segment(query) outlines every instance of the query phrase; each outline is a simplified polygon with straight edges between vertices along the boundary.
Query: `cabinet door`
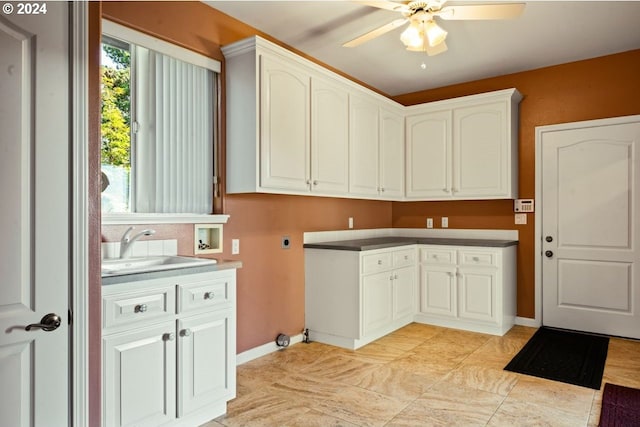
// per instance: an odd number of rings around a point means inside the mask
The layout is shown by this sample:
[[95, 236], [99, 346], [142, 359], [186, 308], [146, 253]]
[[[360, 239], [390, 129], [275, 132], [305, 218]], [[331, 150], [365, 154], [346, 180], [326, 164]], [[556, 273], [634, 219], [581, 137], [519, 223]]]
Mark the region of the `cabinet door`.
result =
[[456, 267], [424, 265], [420, 265], [420, 280], [421, 298], [420, 311], [426, 313], [455, 317], [457, 316], [457, 292]]
[[510, 154], [507, 110], [508, 102], [497, 102], [487, 104], [454, 109], [454, 180], [453, 189], [455, 197], [507, 197], [510, 175]]
[[404, 118], [400, 115], [385, 109], [380, 109], [380, 170], [379, 174], [380, 184], [380, 195], [385, 198], [389, 198], [398, 199], [404, 197]]
[[176, 386], [176, 346], [174, 321], [170, 321], [155, 326], [137, 329], [126, 333], [108, 335], [103, 338], [103, 422], [104, 427], [119, 426], [144, 426], [155, 427], [176, 418]]
[[182, 416], [190, 412], [217, 401], [225, 401], [235, 397], [235, 322], [232, 309], [178, 319], [178, 417]]
[[328, 194], [346, 194], [348, 190], [349, 110], [349, 101], [347, 92], [329, 80], [318, 76], [312, 76], [311, 111], [311, 175], [312, 191]]
[[379, 187], [378, 180], [378, 146], [379, 142], [378, 115], [378, 106], [374, 99], [355, 95], [350, 95], [350, 102], [349, 126], [350, 138], [349, 177], [349, 192], [354, 195], [377, 196]]
[[486, 321], [496, 323], [498, 320], [497, 311], [497, 299], [496, 292], [497, 270], [489, 268], [459, 268], [459, 317], [469, 319]]
[[451, 197], [452, 156], [451, 111], [446, 110], [411, 116], [406, 119], [407, 152], [406, 157], [406, 197], [417, 199], [445, 199]]
[[301, 192], [309, 192], [310, 167], [310, 74], [302, 68], [273, 56], [261, 55], [260, 108], [260, 184], [263, 188], [290, 190]]
[[393, 320], [392, 307], [392, 283], [393, 277], [391, 271], [380, 273], [363, 277], [362, 290], [362, 335], [365, 336], [374, 331], [389, 324]]
[[396, 319], [414, 314], [416, 310], [416, 273], [415, 266], [399, 269], [394, 271], [393, 276], [393, 318]]

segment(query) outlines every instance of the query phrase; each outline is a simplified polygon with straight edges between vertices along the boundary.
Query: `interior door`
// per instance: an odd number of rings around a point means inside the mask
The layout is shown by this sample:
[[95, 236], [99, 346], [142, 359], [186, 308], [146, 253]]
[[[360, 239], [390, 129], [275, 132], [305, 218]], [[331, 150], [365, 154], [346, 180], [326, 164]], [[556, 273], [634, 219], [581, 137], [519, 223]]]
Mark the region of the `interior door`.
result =
[[[0, 401], [0, 424], [9, 426], [69, 425], [69, 336], [68, 319], [69, 283], [69, 99], [68, 6], [66, 2], [46, 2], [39, 4], [29, 4], [31, 13], [38, 9], [39, 16], [19, 14], [19, 3], [5, 3], [0, 21], [0, 198], [2, 205], [2, 220], [0, 224], [0, 353], [0, 382], [5, 390]], [[42, 318], [48, 326], [44, 329], [38, 325]], [[60, 318], [52, 316], [43, 317], [51, 312]]]
[[542, 249], [543, 324], [563, 328], [636, 338], [640, 338], [640, 170], [640, 116], [635, 122], [610, 124], [600, 121], [597, 125], [587, 122], [583, 126], [544, 132], [542, 139]]

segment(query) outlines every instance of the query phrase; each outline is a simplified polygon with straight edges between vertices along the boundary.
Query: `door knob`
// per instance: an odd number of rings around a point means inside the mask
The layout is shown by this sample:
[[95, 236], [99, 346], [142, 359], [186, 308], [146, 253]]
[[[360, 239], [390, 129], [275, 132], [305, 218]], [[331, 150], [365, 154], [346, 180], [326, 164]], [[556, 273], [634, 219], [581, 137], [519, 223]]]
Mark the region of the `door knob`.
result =
[[553, 256], [553, 252], [549, 250], [545, 251], [545, 256], [549, 258], [551, 258]]
[[553, 241], [553, 237], [551, 236], [546, 236], [545, 238], [546, 242], [551, 242]]
[[26, 325], [25, 329], [27, 332], [35, 328], [38, 328], [48, 332], [48, 331], [52, 331], [58, 328], [61, 324], [61, 317], [54, 313], [50, 313], [42, 317], [39, 323]]

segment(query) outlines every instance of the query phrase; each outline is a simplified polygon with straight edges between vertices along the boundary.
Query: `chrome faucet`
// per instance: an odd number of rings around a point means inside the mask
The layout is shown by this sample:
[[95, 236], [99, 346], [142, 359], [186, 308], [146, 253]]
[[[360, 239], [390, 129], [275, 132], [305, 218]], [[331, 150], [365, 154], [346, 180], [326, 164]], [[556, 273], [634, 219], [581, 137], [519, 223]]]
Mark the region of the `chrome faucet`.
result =
[[149, 236], [155, 234], [155, 230], [151, 229], [146, 229], [137, 234], [130, 238], [131, 231], [136, 227], [131, 226], [126, 230], [121, 239], [120, 246], [120, 258], [122, 259], [130, 257], [130, 253], [132, 249], [132, 244], [137, 240], [143, 236]]

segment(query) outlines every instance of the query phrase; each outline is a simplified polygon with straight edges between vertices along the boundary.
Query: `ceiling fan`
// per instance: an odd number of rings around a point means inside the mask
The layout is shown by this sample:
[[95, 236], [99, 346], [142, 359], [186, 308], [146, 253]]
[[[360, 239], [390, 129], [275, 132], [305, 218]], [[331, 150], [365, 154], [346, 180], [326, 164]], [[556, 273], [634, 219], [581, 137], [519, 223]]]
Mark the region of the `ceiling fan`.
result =
[[448, 32], [436, 24], [435, 17], [445, 20], [485, 20], [508, 19], [519, 17], [524, 9], [525, 3], [480, 4], [460, 5], [443, 7], [447, 0], [421, 0], [402, 3], [389, 0], [355, 0], [360, 4], [401, 13], [404, 16], [343, 44], [344, 47], [354, 47], [380, 36], [409, 22], [409, 26], [403, 31], [400, 38], [407, 50], [425, 52], [431, 56], [447, 51], [445, 40]]

